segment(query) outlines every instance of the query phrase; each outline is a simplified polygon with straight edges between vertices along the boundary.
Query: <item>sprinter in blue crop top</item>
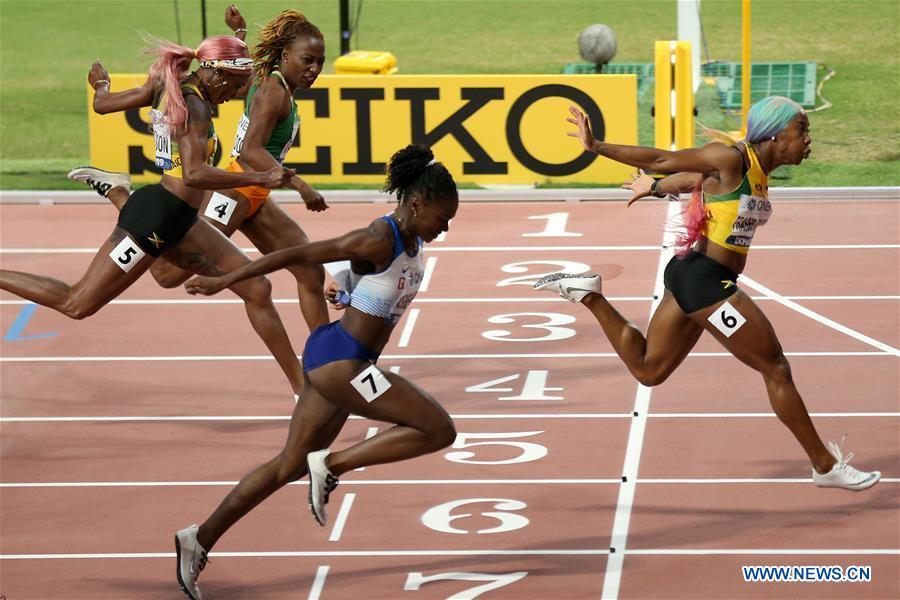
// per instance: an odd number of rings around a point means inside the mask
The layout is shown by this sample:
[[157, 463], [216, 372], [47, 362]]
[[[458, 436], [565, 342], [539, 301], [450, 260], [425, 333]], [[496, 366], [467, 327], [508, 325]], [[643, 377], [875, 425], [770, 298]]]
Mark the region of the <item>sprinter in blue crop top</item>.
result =
[[[381, 371], [375, 364], [397, 321], [411, 302], [423, 278], [422, 246], [447, 230], [458, 208], [458, 195], [452, 176], [426, 146], [410, 145], [394, 154], [389, 165], [385, 191], [397, 194], [398, 204], [393, 213], [377, 219], [367, 226], [336, 238], [276, 251], [222, 277], [198, 277], [186, 283], [188, 293], [211, 295], [238, 281], [294, 265], [349, 260], [357, 281], [350, 304], [339, 321], [319, 327], [309, 337], [303, 352], [306, 389], [293, 414], [286, 446], [277, 456], [244, 477], [204, 524], [178, 531], [179, 554], [194, 553], [197, 564], [206, 564], [206, 555], [222, 534], [260, 502], [281, 487], [310, 473], [309, 505], [317, 522], [324, 527], [327, 519], [325, 505], [341, 474], [365, 466], [399, 461], [438, 451], [452, 444], [456, 435], [454, 424], [444, 409], [423, 390], [397, 374]], [[397, 424], [365, 441], [335, 453], [328, 450], [350, 413], [374, 420]]]

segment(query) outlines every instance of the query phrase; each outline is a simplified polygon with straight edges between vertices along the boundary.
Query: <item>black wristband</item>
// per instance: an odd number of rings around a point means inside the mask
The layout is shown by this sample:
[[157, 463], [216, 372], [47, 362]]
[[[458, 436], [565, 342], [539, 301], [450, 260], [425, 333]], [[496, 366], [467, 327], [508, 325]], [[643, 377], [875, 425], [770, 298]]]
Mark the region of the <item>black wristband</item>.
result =
[[650, 195], [655, 196], [653, 197], [661, 198], [665, 196], [660, 195], [658, 191], [657, 190], [658, 184], [660, 183], [661, 179], [654, 179], [653, 183], [651, 185], [650, 191]]

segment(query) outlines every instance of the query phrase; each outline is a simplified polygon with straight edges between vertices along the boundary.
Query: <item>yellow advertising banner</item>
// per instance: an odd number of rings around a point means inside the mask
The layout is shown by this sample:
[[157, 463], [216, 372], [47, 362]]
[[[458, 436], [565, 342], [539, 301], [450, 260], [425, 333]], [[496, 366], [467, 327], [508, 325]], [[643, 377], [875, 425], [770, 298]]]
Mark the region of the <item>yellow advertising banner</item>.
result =
[[[546, 183], [621, 183], [634, 169], [584, 151], [577, 139], [565, 135], [575, 127], [565, 121], [570, 104], [578, 106], [590, 117], [595, 136], [601, 140], [624, 144], [637, 144], [637, 84], [635, 75], [576, 75], [360, 76], [322, 75], [313, 88], [295, 94], [301, 121], [299, 133], [285, 163], [312, 184], [352, 183], [381, 184], [385, 167], [393, 153], [411, 142], [431, 146], [438, 160], [445, 164], [458, 182], [485, 185]], [[160, 172], [154, 164], [154, 141], [149, 129], [149, 108], [101, 116], [89, 111], [90, 156], [93, 165], [107, 170], [129, 172], [135, 182], [157, 182]], [[238, 100], [218, 106], [213, 118], [222, 151], [216, 158], [217, 166], [224, 167], [230, 159], [236, 126], [245, 104]], [[145, 75], [112, 74], [112, 91], [128, 89], [144, 83]], [[88, 87], [88, 106], [94, 91]]]

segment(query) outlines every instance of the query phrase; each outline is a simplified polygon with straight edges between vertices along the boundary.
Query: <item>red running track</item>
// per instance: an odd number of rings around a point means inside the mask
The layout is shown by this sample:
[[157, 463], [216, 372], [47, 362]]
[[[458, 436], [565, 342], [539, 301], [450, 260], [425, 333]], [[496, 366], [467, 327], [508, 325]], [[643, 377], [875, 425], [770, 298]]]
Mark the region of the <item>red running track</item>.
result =
[[[803, 452], [770, 411], [761, 380], [706, 336], [670, 380], [652, 390], [638, 388], [586, 310], [529, 290], [541, 273], [567, 268], [600, 270], [611, 302], [643, 329], [648, 322], [659, 266], [667, 204], [571, 203], [464, 204], [445, 239], [429, 246], [429, 279], [380, 361], [428, 389], [454, 415], [460, 435], [454, 448], [420, 459], [347, 473], [333, 497], [329, 529], [318, 528], [307, 511], [305, 481], [289, 486], [261, 505], [222, 539], [200, 581], [205, 598], [482, 598], [486, 599], [679, 598], [900, 598], [900, 449], [900, 361], [900, 295], [898, 202], [781, 202], [772, 221], [758, 232], [746, 277], [811, 312], [805, 314], [745, 284], [774, 324], [822, 438], [838, 440], [845, 432], [860, 468], [882, 470], [884, 481], [860, 494], [814, 488]], [[172, 532], [204, 518], [243, 474], [281, 449], [292, 404], [289, 387], [231, 295], [202, 300], [159, 288], [149, 275], [86, 322], [75, 322], [6, 294], [0, 295], [2, 451], [0, 458], [0, 594], [12, 599], [177, 598]], [[2, 206], [2, 266], [75, 281], [113, 225], [114, 210], [102, 205]], [[742, 566], [869, 566], [869, 582], [745, 582]], [[315, 240], [339, 234], [387, 211], [385, 205], [336, 205], [323, 215], [285, 206]], [[290, 275], [271, 276], [280, 311], [298, 352], [306, 339]], [[334, 446], [338, 448], [362, 439], [384, 425], [353, 418]]]

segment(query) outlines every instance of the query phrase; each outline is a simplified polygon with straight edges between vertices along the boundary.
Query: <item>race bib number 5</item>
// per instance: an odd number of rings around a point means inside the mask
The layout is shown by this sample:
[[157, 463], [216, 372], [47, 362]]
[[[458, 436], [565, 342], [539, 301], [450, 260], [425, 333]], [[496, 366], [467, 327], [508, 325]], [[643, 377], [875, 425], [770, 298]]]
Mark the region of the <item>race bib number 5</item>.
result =
[[386, 392], [391, 387], [391, 383], [379, 369], [373, 364], [364, 370], [351, 381], [351, 384], [367, 402], [372, 402]]
[[109, 255], [112, 260], [126, 273], [130, 271], [146, 254], [127, 234], [112, 251]]

